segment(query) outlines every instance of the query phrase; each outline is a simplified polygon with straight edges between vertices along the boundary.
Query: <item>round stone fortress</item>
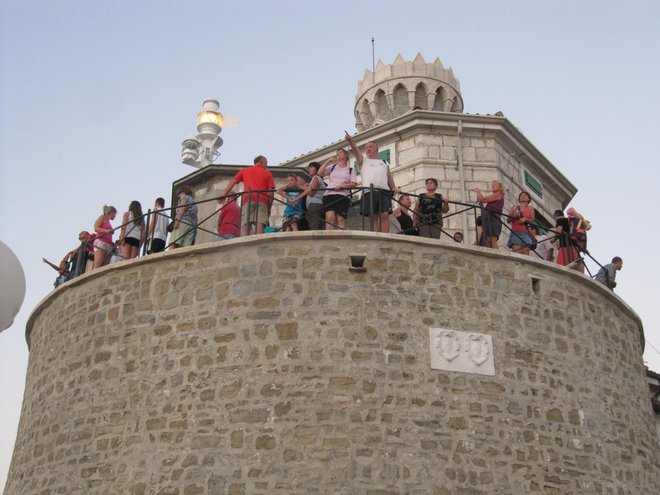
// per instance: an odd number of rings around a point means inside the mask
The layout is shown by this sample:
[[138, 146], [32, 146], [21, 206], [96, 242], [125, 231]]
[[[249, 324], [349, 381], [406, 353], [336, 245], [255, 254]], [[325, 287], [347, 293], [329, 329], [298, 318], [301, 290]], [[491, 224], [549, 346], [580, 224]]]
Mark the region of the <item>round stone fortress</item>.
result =
[[[658, 446], [642, 363], [643, 335], [640, 318], [612, 292], [576, 272], [527, 257], [411, 237], [357, 232], [305, 232], [268, 235], [201, 245], [109, 266], [73, 280], [50, 293], [33, 312], [27, 327], [30, 358], [22, 415], [5, 495], [102, 494], [423, 494], [653, 494], [660, 485]], [[366, 254], [366, 272], [351, 270], [350, 254]]]

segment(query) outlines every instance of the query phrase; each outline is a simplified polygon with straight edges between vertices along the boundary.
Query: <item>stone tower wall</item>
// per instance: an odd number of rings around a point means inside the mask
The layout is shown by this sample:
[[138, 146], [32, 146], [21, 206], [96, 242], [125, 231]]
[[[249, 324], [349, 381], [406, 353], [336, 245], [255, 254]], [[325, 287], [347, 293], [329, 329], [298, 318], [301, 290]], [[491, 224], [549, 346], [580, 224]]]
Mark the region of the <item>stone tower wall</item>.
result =
[[[414, 111], [401, 116], [385, 124], [370, 129], [355, 136], [356, 142], [361, 151], [370, 140], [376, 142], [381, 152], [389, 153], [391, 171], [396, 185], [404, 192], [417, 194], [425, 190], [425, 179], [432, 177], [439, 181], [438, 191], [451, 201], [474, 205], [477, 196], [470, 190], [476, 187], [490, 192], [492, 180], [500, 180], [505, 186], [505, 212], [518, 202], [518, 195], [522, 190], [530, 192], [540, 225], [554, 227], [553, 212], [557, 209], [565, 209], [577, 191], [574, 185], [504, 117], [445, 113], [426, 111]], [[472, 242], [475, 238], [475, 211], [464, 212], [466, 207], [451, 204], [444, 226], [451, 233], [462, 229]], [[284, 163], [289, 168], [304, 168], [313, 160], [321, 162], [334, 154], [338, 144], [333, 144]], [[527, 175], [536, 180], [541, 189], [536, 191], [527, 182]], [[506, 245], [509, 229], [503, 228], [500, 245]]]
[[[417, 194], [425, 191], [425, 180], [430, 177], [436, 178], [439, 183], [438, 191], [454, 202], [474, 204], [477, 196], [471, 190], [477, 187], [486, 192], [491, 191], [491, 182], [496, 179], [503, 183], [505, 190], [505, 214], [513, 206], [518, 204], [518, 196], [521, 191], [527, 191], [533, 199], [533, 204], [538, 214], [542, 216], [554, 227], [553, 212], [557, 209], [564, 209], [566, 200], [563, 191], [553, 188], [553, 181], [549, 179], [543, 182], [546, 186], [541, 198], [523, 182], [524, 173], [528, 168], [525, 163], [518, 158], [514, 149], [504, 147], [496, 135], [484, 137], [479, 135], [480, 131], [470, 130], [461, 139], [460, 149], [457, 136], [436, 130], [436, 134], [429, 131], [413, 135], [394, 142], [391, 146], [396, 157], [396, 166], [391, 169], [395, 183], [405, 191]], [[463, 220], [460, 215], [452, 215], [444, 224], [450, 231], [462, 228]], [[463, 163], [464, 197], [459, 168], [457, 164], [459, 152]], [[474, 231], [474, 214], [471, 210], [467, 216], [469, 230]], [[505, 246], [509, 234], [508, 229], [503, 229], [501, 244]], [[450, 206], [449, 214], [465, 209], [465, 206]]]
[[[5, 494], [157, 494], [161, 495], [286, 493], [381, 494], [417, 493], [524, 494], [651, 494], [660, 486], [658, 447], [642, 361], [643, 336], [639, 317], [614, 294], [580, 274], [532, 258], [402, 236], [334, 232], [267, 235], [203, 245], [116, 264], [81, 277], [56, 289], [34, 310], [27, 327], [30, 355], [24, 404]], [[493, 344], [494, 376], [431, 369], [429, 327], [490, 335]], [[366, 274], [348, 271], [351, 253], [366, 253]]]

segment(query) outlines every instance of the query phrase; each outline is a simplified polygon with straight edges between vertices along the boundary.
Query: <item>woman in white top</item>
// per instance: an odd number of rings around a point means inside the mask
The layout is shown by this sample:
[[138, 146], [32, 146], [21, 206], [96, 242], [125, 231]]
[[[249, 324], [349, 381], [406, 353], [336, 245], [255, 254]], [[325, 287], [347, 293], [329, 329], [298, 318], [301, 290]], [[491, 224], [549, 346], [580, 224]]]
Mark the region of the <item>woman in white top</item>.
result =
[[357, 176], [354, 170], [348, 166], [349, 154], [343, 149], [337, 149], [336, 156], [328, 159], [324, 162], [318, 172], [318, 177], [327, 177], [328, 181], [327, 189], [323, 197], [323, 205], [325, 212], [326, 230], [345, 229], [345, 222], [350, 204], [349, 195], [352, 188], [356, 187], [357, 181]]
[[123, 214], [122, 225], [120, 234], [121, 248], [121, 255], [123, 259], [132, 259], [138, 256], [140, 246], [144, 243], [145, 237], [145, 233], [143, 228], [144, 224], [144, 220], [141, 205], [138, 201], [132, 201], [129, 206], [128, 211]]

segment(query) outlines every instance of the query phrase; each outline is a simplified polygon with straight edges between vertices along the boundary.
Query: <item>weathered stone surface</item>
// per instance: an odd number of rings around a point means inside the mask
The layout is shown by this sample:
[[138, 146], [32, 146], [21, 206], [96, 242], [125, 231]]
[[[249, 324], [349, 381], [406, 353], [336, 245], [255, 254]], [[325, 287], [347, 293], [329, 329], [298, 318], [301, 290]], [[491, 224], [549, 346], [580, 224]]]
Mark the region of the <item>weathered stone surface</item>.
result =
[[[578, 274], [533, 259], [425, 240], [363, 233], [276, 234], [180, 250], [92, 272], [58, 288], [37, 308], [29, 323], [30, 358], [23, 411], [5, 494], [225, 494], [229, 493], [484, 494], [620, 494], [655, 493], [660, 482], [659, 450], [647, 396], [638, 318], [617, 296]], [[491, 335], [496, 373], [492, 376], [431, 369], [429, 327]], [[349, 253], [366, 252], [366, 274], [349, 273]], [[532, 290], [529, 274], [542, 278], [538, 294]], [[144, 313], [152, 322], [136, 318]]]

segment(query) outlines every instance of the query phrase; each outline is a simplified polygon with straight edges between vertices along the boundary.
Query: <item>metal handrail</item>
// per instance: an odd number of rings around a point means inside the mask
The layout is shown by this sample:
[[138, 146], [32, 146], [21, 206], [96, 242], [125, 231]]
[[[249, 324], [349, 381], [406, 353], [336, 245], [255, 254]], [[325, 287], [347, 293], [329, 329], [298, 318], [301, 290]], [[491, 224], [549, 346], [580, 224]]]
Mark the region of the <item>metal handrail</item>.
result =
[[[233, 201], [237, 201], [240, 196], [244, 200], [240, 201], [241, 219], [243, 218], [243, 211], [246, 207], [252, 212], [253, 196], [264, 197], [269, 200], [271, 210], [273, 204], [279, 204], [288, 205], [287, 201], [276, 196], [277, 189], [257, 190], [249, 189], [245, 191], [191, 202], [191, 205], [199, 205], [210, 202], [217, 202], [220, 206], [202, 219], [193, 224], [182, 218], [181, 222], [190, 226], [178, 239], [171, 238], [165, 248], [166, 250], [179, 239], [194, 231], [193, 236], [199, 231], [217, 235], [217, 230], [206, 229], [203, 225], [222, 211], [227, 204]], [[544, 230], [553, 233], [551, 237], [542, 241], [555, 243], [559, 240], [578, 250], [578, 254], [582, 253], [587, 256], [602, 269], [603, 265], [590, 254], [588, 250], [581, 250], [577, 243], [572, 238], [570, 233], [561, 232], [533, 223]], [[455, 201], [447, 201], [456, 208], [454, 212], [441, 214], [444, 220], [471, 210], [475, 220], [475, 226], [477, 222], [477, 210], [484, 210], [480, 203], [466, 203]], [[84, 273], [87, 246], [93, 244], [94, 239], [81, 244], [74, 269], [70, 271], [70, 279]], [[177, 206], [168, 207], [169, 214], [164, 213], [164, 209], [157, 212], [150, 210], [141, 216], [145, 219], [144, 227], [148, 233], [152, 215], [156, 214], [166, 218], [171, 222], [176, 218], [172, 214]], [[431, 229], [437, 229], [442, 234], [453, 240], [452, 235], [439, 225], [422, 221], [420, 214], [412, 209], [407, 209], [412, 215], [416, 226], [429, 225]], [[357, 204], [355, 198], [358, 194], [368, 192], [372, 193], [382, 190], [371, 185], [347, 189], [347, 196], [353, 205]], [[369, 215], [362, 215], [362, 230], [366, 230], [365, 223], [368, 217], [368, 225], [370, 230], [373, 225], [374, 195], [370, 193], [369, 198], [370, 204]], [[503, 227], [511, 233], [512, 229], [508, 226], [506, 220], [517, 220], [504, 212], [499, 212], [497, 220], [501, 223]], [[323, 213], [313, 217], [321, 220], [321, 225], [330, 225], [337, 229], [343, 229], [338, 225], [327, 221]], [[538, 258], [542, 257], [533, 249], [534, 244], [524, 244], [511, 252], [516, 252], [528, 247]], [[133, 223], [133, 219], [112, 229], [113, 233]], [[147, 234], [142, 250], [142, 257], [146, 254], [146, 245], [149, 238]], [[316, 188], [315, 191], [335, 191], [331, 187]], [[258, 209], [255, 209], [256, 215], [253, 223], [259, 223]], [[401, 202], [396, 198], [392, 197], [393, 206]], [[378, 229], [382, 228], [380, 215], [378, 215]], [[276, 230], [281, 230], [287, 227], [286, 222]], [[573, 262], [580, 260], [584, 265], [583, 258], [578, 256]], [[589, 276], [593, 276], [585, 264]], [[268, 218], [262, 224], [268, 224]], [[413, 194], [407, 194], [411, 196], [418, 196]], [[242, 225], [238, 225], [239, 230]]]

